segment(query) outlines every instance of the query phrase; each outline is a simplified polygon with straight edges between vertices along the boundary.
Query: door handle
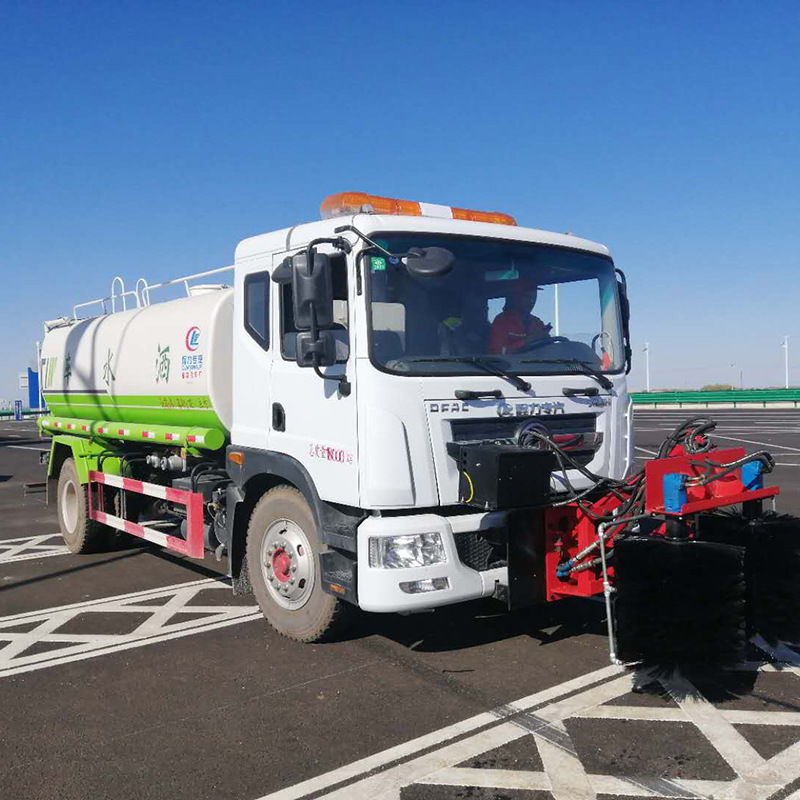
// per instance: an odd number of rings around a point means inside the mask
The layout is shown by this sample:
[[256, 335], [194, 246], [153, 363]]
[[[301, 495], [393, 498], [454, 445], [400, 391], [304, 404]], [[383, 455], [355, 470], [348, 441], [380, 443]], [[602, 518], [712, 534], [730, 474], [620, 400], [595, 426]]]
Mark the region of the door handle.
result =
[[279, 403], [272, 403], [272, 430], [281, 432], [285, 431], [286, 415], [283, 406]]

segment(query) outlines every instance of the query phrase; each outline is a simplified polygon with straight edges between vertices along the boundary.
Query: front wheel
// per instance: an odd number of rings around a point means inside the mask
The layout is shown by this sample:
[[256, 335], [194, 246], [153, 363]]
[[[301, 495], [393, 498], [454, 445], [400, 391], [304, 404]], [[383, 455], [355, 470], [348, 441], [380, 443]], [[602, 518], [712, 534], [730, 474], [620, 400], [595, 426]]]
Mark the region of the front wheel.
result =
[[268, 622], [282, 635], [303, 642], [316, 642], [339, 636], [349, 623], [356, 609], [323, 591], [319, 556], [326, 548], [319, 539], [311, 509], [301, 493], [293, 487], [278, 486], [265, 493], [253, 509], [248, 528], [246, 553], [248, 572], [255, 596]]
[[59, 476], [57, 492], [57, 508], [60, 531], [67, 547], [72, 553], [81, 554], [97, 551], [102, 535], [102, 526], [89, 517], [88, 498], [89, 487], [81, 484], [73, 458], [69, 458], [64, 461]]

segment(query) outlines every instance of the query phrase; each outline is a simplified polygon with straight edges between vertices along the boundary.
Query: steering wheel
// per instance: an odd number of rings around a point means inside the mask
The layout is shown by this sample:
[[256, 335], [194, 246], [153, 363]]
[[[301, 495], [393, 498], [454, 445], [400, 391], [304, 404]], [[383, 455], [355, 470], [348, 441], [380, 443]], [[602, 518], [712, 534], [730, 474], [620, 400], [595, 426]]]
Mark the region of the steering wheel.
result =
[[533, 340], [515, 351], [517, 353], [523, 353], [530, 352], [541, 347], [552, 344], [562, 342], [568, 342], [572, 341], [568, 337], [560, 336], [546, 337]]
[[[592, 349], [602, 362], [602, 353], [608, 354], [611, 361], [613, 363], [615, 359], [614, 346], [612, 336], [606, 331], [601, 331], [592, 338], [591, 345]], [[597, 342], [600, 342], [601, 354], [597, 354], [596, 348]]]

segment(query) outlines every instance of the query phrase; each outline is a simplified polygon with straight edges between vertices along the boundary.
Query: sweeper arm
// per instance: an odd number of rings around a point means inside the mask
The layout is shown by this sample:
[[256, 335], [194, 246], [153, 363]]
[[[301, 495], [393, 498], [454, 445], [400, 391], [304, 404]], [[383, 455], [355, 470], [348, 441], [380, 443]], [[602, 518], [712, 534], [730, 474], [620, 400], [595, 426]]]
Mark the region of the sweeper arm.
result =
[[[688, 420], [663, 441], [656, 457], [624, 481], [614, 481], [594, 475], [579, 465], [544, 434], [533, 433], [527, 445], [553, 452], [572, 498], [544, 507], [544, 570], [546, 599], [604, 594], [607, 604], [611, 658], [617, 663], [637, 662], [727, 664], [743, 660], [748, 639], [755, 634], [786, 641], [800, 638], [800, 520], [763, 511], [763, 500], [777, 496], [778, 487], [765, 487], [763, 480], [775, 464], [769, 452], [746, 453], [743, 448], [717, 449], [709, 436], [716, 424], [702, 417]], [[594, 480], [592, 490], [573, 491], [566, 470], [577, 469]], [[509, 562], [509, 583], [515, 582]]]

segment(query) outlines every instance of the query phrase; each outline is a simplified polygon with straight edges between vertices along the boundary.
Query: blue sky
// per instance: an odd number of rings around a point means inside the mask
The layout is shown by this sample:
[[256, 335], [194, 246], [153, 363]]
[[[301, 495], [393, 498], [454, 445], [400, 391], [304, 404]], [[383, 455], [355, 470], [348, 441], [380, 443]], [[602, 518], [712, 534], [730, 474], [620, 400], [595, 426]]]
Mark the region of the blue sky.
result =
[[0, 399], [18, 396], [16, 373], [28, 364], [43, 319], [66, 314], [74, 302], [106, 294], [113, 274], [156, 280], [231, 262], [236, 243], [247, 236], [317, 217], [320, 200], [330, 193], [349, 189], [515, 214], [520, 224], [583, 235], [609, 245], [631, 285], [636, 363], [631, 378], [635, 389], [644, 386], [642, 344], [650, 340], [654, 389], [738, 381], [741, 368], [745, 385], [779, 384], [783, 375], [782, 335], [791, 335], [793, 383], [800, 380], [800, 2], [756, 2], [422, 2], [388, 3], [18, 2], [0, 4], [0, 269], [2, 277]]

